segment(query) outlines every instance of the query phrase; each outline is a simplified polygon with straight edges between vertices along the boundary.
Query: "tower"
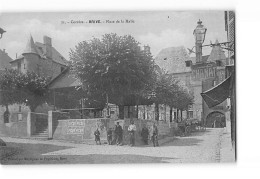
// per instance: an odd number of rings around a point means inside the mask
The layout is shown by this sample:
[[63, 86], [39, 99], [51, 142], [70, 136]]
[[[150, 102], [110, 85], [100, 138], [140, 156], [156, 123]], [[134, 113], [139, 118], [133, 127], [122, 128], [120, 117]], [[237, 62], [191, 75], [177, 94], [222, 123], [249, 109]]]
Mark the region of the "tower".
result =
[[40, 56], [37, 50], [36, 46], [32, 37], [31, 35], [26, 45], [26, 47], [22, 54], [24, 58], [24, 65], [23, 63], [24, 70], [25, 72], [29, 71], [33, 71], [39, 74], [41, 73], [40, 58]]

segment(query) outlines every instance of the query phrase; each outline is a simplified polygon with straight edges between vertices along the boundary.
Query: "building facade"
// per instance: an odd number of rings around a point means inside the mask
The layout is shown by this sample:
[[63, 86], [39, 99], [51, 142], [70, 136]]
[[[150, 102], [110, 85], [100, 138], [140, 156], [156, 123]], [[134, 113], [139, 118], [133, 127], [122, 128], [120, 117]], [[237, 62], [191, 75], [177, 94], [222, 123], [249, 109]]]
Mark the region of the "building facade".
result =
[[11, 67], [10, 63], [12, 60], [12, 58], [10, 58], [4, 48], [2, 51], [0, 48], [0, 71], [2, 71], [6, 69], [10, 69]]
[[35, 72], [39, 75], [54, 78], [60, 74], [66, 67], [67, 63], [66, 59], [52, 46], [52, 40], [50, 37], [44, 36], [43, 39], [43, 43], [38, 42], [34, 43], [32, 36], [31, 36], [28, 41], [24, 50], [20, 56], [19, 56], [14, 60], [10, 62], [13, 69], [17, 69], [19, 71], [23, 73], [26, 73], [27, 71], [31, 72]]
[[[32, 39], [31, 35], [28, 41], [23, 52], [14, 60], [11, 59], [4, 50], [0, 50], [1, 59], [0, 67], [0, 71], [6, 68], [10, 68], [15, 69], [23, 73], [30, 72], [35, 72], [41, 76], [50, 77], [53, 79], [59, 75], [63, 71], [67, 68], [67, 61], [52, 45], [52, 38], [45, 36], [43, 38], [43, 43], [38, 42], [34, 42], [33, 37]], [[9, 119], [7, 123], [13, 123], [21, 121], [26, 121], [27, 114], [30, 110], [29, 107], [23, 104], [14, 104], [8, 106], [8, 110], [10, 114]], [[35, 111], [38, 112], [47, 112], [50, 108], [50, 106], [43, 104], [42, 106], [38, 106]], [[0, 106], [0, 122], [4, 122], [3, 115], [6, 110], [7, 111], [6, 107]]]
[[[197, 119], [205, 122], [208, 127], [211, 127], [214, 121], [209, 121], [213, 119], [220, 118], [223, 124], [219, 125], [225, 125], [224, 118], [225, 120], [226, 107], [226, 103], [224, 102], [214, 108], [208, 108], [207, 104], [202, 100], [201, 93], [215, 86], [224, 81], [225, 77], [225, 68], [227, 61], [225, 54], [221, 47], [218, 45], [213, 45], [211, 53], [209, 55], [203, 56], [200, 62], [196, 63], [196, 57], [190, 57], [185, 48], [186, 47], [172, 47], [161, 50], [155, 59], [156, 63], [170, 73], [179, 80], [181, 85], [189, 90], [194, 97], [194, 104], [189, 107], [188, 113], [183, 112], [183, 117], [187, 119]], [[173, 117], [174, 115], [175, 121], [178, 115], [176, 114], [177, 110], [175, 108]], [[220, 43], [216, 40], [215, 44]]]

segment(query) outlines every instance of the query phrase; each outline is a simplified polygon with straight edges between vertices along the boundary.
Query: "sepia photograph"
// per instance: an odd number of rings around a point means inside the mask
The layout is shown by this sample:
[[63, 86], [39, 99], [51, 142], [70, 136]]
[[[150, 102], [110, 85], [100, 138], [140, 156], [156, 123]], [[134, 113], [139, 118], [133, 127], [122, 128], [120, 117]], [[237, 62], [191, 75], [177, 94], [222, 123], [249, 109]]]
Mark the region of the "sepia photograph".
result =
[[236, 79], [236, 11], [231, 8], [221, 10], [178, 10], [118, 11], [10, 12], [1, 12], [0, 17], [0, 165], [64, 164], [155, 164], [160, 163], [191, 164], [226, 163], [237, 164]]

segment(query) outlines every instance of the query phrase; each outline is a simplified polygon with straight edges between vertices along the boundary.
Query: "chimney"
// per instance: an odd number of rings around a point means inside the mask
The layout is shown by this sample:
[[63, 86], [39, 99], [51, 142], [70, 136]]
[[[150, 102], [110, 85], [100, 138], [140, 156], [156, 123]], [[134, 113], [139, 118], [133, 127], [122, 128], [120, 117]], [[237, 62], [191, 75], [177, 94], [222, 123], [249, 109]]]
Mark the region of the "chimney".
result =
[[44, 35], [43, 40], [45, 47], [46, 57], [48, 58], [52, 58], [52, 39], [50, 37], [46, 36], [45, 37]]

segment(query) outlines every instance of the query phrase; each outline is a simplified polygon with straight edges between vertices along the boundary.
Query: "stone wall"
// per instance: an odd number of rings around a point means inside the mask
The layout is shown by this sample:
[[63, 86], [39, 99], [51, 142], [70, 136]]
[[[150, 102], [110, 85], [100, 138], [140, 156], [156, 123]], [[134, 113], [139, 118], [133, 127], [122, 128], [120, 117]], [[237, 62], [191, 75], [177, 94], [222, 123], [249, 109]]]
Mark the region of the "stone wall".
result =
[[[14, 105], [9, 105], [8, 107], [10, 114], [9, 118], [9, 122], [26, 121], [28, 112], [30, 111], [29, 107], [22, 104], [21, 105], [17, 104], [12, 104]], [[6, 109], [6, 107], [4, 106], [0, 106], [0, 123], [3, 123], [4, 119], [4, 113]]]
[[13, 137], [26, 137], [27, 135], [27, 122], [25, 121], [21, 121], [17, 122], [5, 123], [0, 124], [0, 135], [8, 136]]
[[98, 127], [101, 134], [101, 140], [106, 140], [107, 136], [106, 132], [109, 127], [113, 127], [114, 126], [114, 122], [109, 119], [103, 118], [99, 118], [95, 119], [63, 119], [57, 120], [57, 124], [53, 127], [53, 137], [54, 139], [73, 140], [78, 141], [91, 140], [89, 139], [94, 140], [94, 132]]
[[19, 112], [19, 105], [15, 105], [9, 105], [8, 110], [9, 108], [10, 115], [9, 119], [9, 123], [4, 123], [4, 119], [3, 116], [5, 109], [5, 107], [0, 106], [0, 133], [1, 135], [19, 137], [26, 137], [27, 135], [27, 118], [28, 110], [29, 110], [26, 106], [22, 105], [21, 106], [21, 112]]
[[[68, 119], [65, 116], [62, 120], [59, 113], [55, 115], [53, 112], [53, 139], [71, 140], [75, 141], [94, 140], [94, 132], [98, 127], [101, 134], [101, 140], [107, 140], [107, 128], [112, 128], [113, 132], [117, 122], [119, 122], [123, 129], [123, 143], [128, 145], [129, 141], [129, 135], [128, 128], [130, 124], [131, 119], [129, 118], [122, 120], [116, 120], [107, 118], [85, 119]], [[133, 119], [138, 130], [135, 132], [136, 140], [137, 145], [142, 144], [141, 133], [142, 128], [146, 125], [150, 131], [153, 124], [155, 122], [151, 120]], [[158, 128], [159, 138], [166, 136], [173, 136], [174, 132], [173, 131], [173, 126], [168, 123], [170, 122], [161, 121], [156, 122]]]

